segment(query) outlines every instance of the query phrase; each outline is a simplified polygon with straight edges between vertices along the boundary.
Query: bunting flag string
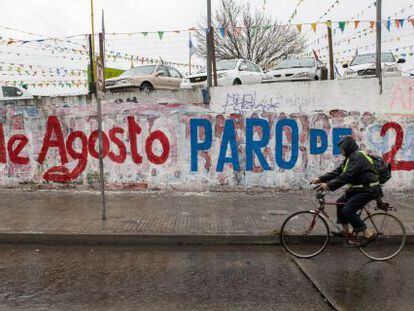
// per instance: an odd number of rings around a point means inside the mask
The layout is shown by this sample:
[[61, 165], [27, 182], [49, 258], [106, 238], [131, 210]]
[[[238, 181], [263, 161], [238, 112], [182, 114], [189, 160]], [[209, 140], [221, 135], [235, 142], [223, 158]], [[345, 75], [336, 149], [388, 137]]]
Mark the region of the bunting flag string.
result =
[[78, 88], [85, 87], [85, 89], [88, 85], [88, 81], [86, 80], [41, 80], [37, 81], [25, 80], [9, 80], [7, 81], [1, 81], [0, 83], [5, 85], [8, 86], [21, 86], [26, 85], [32, 88], [56, 87], [67, 88]]
[[[162, 61], [158, 59], [135, 55], [124, 53], [113, 51], [111, 50], [106, 52], [106, 60], [109, 61], [125, 60], [126, 61], [136, 61], [137, 63], [146, 64], [159, 64], [163, 63], [163, 64], [172, 66], [181, 67], [187, 67], [190, 65], [187, 63], [183, 63], [168, 61]], [[200, 69], [203, 67], [202, 65], [192, 64], [191, 67], [196, 69]]]
[[[349, 21], [355, 21], [357, 18], [359, 22], [363, 22], [364, 21], [358, 18], [363, 15], [365, 11], [365, 10], [370, 9], [376, 5], [376, 1], [375, 1], [362, 10], [357, 14], [355, 16], [351, 17]], [[414, 3], [410, 3], [404, 7], [393, 12], [390, 17], [391, 19], [391, 16], [396, 17], [398, 13], [399, 14], [402, 14], [406, 12], [406, 10], [412, 9], [414, 7]], [[371, 20], [370, 22], [369, 20], [370, 25], [369, 27], [373, 30], [375, 27], [376, 22], [375, 20]], [[310, 44], [313, 45], [324, 37], [325, 36], [320, 36], [311, 42]], [[412, 21], [414, 17], [412, 16], [407, 18], [407, 19], [410, 23]], [[412, 22], [413, 24], [413, 28], [414, 26], [414, 22]], [[358, 32], [359, 33], [364, 29]], [[382, 21], [386, 21], [388, 20], [384, 20]]]
[[79, 43], [68, 40], [68, 39], [72, 39], [78, 37], [86, 37], [89, 35], [85, 34], [75, 35], [64, 37], [54, 37], [46, 36], [41, 34], [35, 33], [28, 31], [10, 27], [0, 25], [0, 28], [10, 31], [14, 31], [22, 33], [33, 36], [41, 37], [41, 39], [29, 40], [19, 40], [17, 41], [24, 42], [38, 42], [51, 41], [49, 40], [56, 41], [64, 42], [68, 43], [78, 45]]
[[69, 60], [74, 61], [78, 61], [82, 60], [87, 61], [89, 57], [85, 56], [81, 56], [69, 55], [70, 56], [62, 55], [56, 55], [52, 53], [54, 55], [44, 54], [37, 54], [17, 52], [3, 51], [0, 50], [0, 54], [4, 54], [11, 55], [18, 57], [25, 57], [29, 59], [43, 59], [46, 57], [49, 59], [53, 58]]
[[[78, 44], [83, 48], [81, 49], [77, 49], [68, 47], [64, 47], [56, 45], [53, 45], [49, 43], [43, 43], [43, 41], [36, 40], [36, 41], [25, 41], [13, 38], [4, 38], [0, 37], [0, 45], [23, 47], [21, 46], [26, 42], [26, 44], [35, 44], [30, 46], [31, 49], [42, 50], [44, 51], [49, 49], [55, 52], [64, 53], [70, 53], [82, 55], [88, 55], [88, 49], [86, 45], [84, 44]], [[38, 44], [40, 43], [41, 48], [37, 48]], [[26, 49], [26, 45], [24, 48]]]
[[[394, 47], [388, 49], [389, 52], [393, 52], [397, 56], [405, 58], [412, 58], [414, 55], [414, 40], [410, 45]], [[351, 57], [355, 55], [355, 49], [347, 47], [347, 48], [337, 51], [336, 52], [337, 55], [341, 55], [343, 57]], [[382, 40], [383, 44], [395, 42], [400, 42], [402, 38], [414, 35], [414, 33], [410, 33], [403, 36], [398, 37], [389, 39]], [[322, 48], [317, 50], [318, 53], [321, 54], [321, 59], [328, 59], [328, 48]], [[357, 49], [368, 51], [371, 47], [371, 49], [376, 45], [373, 43], [364, 45], [358, 46], [357, 45]], [[326, 51], [326, 54], [322, 55], [322, 51]], [[384, 50], [388, 50], [385, 47]]]
[[328, 8], [325, 12], [325, 13], [322, 14], [317, 21], [318, 22], [320, 21], [327, 16], [329, 16], [327, 15], [331, 12], [330, 11], [334, 9], [336, 5], [339, 5], [340, 1], [341, 0], [334, 0], [334, 1]]
[[73, 69], [62, 67], [58, 67], [39, 65], [25, 64], [21, 64], [10, 62], [6, 62], [0, 61], [0, 71], [6, 71], [10, 72], [12, 71], [16, 72], [20, 75], [24, 74], [31, 75], [46, 75], [46, 74], [54, 76], [54, 75], [63, 76], [69, 75], [72, 76], [77, 76], [86, 75], [88, 71], [81, 69]]
[[297, 15], [298, 10], [300, 6], [304, 3], [305, 0], [299, 0], [296, 5], [295, 8], [292, 13], [290, 17], [289, 16], [288, 24], [291, 24], [294, 19]]
[[[322, 24], [327, 25], [327, 21], [316, 21], [318, 22], [293, 24], [261, 25], [255, 25], [250, 27], [253, 33], [257, 33], [259, 29], [267, 30], [275, 26], [283, 26], [296, 25], [298, 31], [302, 32], [304, 25], [309, 25], [312, 31], [316, 33], [317, 25]], [[343, 21], [334, 21], [330, 22], [332, 26], [336, 24], [343, 33], [347, 24], [353, 21], [355, 29], [357, 29], [360, 23], [369, 23], [371, 28], [375, 28], [375, 21], [371, 20], [345, 20]], [[136, 34], [140, 34], [146, 37], [151, 33], [157, 34], [159, 40], [163, 40], [165, 33], [174, 33], [179, 34], [184, 30], [173, 30], [171, 31], [141, 32], [129, 33], [108, 33], [107, 36], [114, 36], [125, 35], [130, 36]], [[49, 44], [45, 45], [45, 48], [52, 48], [59, 52], [69, 52], [78, 53], [81, 55], [88, 55], [87, 45], [78, 43], [78, 45], [82, 46], [82, 49], [78, 49], [67, 47], [53, 46], [55, 45]], [[406, 20], [414, 26], [414, 17], [407, 17], [409, 18], [397, 19], [390, 19], [382, 21], [389, 32], [393, 21], [395, 26], [398, 29], [402, 29]], [[13, 45], [17, 44], [38, 43], [42, 43], [47, 39], [29, 40], [23, 40], [10, 38], [6, 39], [0, 38], [0, 44]], [[230, 28], [234, 29], [233, 33], [240, 33], [240, 29], [245, 29], [246, 27], [239, 26], [235, 27], [230, 27], [222, 26], [215, 29], [224, 37]], [[193, 27], [184, 31], [192, 31], [207, 30], [200, 28], [199, 29]], [[63, 39], [55, 38], [48, 39], [57, 41], [60, 40], [64, 41]], [[314, 43], [323, 37], [321, 37], [311, 42]], [[340, 2], [337, 0], [334, 3]], [[400, 10], [404, 12], [404, 9]], [[408, 6], [412, 7], [413, 5]]]

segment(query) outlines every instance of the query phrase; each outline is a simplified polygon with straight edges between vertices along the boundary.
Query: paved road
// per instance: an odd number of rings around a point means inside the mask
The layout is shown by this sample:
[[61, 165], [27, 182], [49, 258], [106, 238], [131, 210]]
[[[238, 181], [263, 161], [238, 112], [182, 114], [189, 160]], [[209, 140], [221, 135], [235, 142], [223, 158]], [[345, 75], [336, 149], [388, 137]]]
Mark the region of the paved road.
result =
[[345, 249], [340, 246], [328, 246], [327, 251], [311, 260], [295, 260], [308, 277], [337, 310], [362, 310], [367, 311], [390, 310], [400, 310], [407, 311], [414, 310], [414, 271], [413, 267], [414, 257], [414, 246], [407, 247], [397, 258], [387, 262], [376, 262], [368, 260], [355, 249]]
[[[412, 310], [414, 301], [412, 261], [414, 250], [409, 249], [391, 263], [371, 263], [355, 250], [350, 251], [333, 245], [323, 254], [312, 260], [294, 260], [278, 246], [145, 246], [140, 247], [12, 245], [1, 245], [0, 250], [0, 310], [294, 310], [393, 310]], [[328, 299], [331, 305], [323, 297]]]

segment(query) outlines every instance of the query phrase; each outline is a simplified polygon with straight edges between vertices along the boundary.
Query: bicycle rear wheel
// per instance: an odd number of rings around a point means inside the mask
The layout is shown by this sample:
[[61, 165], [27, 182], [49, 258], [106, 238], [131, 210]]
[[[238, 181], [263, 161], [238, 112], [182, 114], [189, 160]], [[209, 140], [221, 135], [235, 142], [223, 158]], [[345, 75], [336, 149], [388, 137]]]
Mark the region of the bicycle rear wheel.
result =
[[382, 261], [388, 260], [398, 255], [403, 248], [406, 242], [406, 232], [403, 224], [396, 216], [386, 213], [375, 213], [365, 218], [363, 221], [370, 231], [379, 234], [376, 239], [365, 246], [358, 248], [364, 255], [373, 260]]
[[310, 258], [315, 256], [322, 252], [325, 249], [329, 242], [330, 237], [328, 223], [318, 214], [311, 211], [300, 211], [289, 216], [282, 225], [280, 236], [282, 246], [291, 254], [300, 258]]

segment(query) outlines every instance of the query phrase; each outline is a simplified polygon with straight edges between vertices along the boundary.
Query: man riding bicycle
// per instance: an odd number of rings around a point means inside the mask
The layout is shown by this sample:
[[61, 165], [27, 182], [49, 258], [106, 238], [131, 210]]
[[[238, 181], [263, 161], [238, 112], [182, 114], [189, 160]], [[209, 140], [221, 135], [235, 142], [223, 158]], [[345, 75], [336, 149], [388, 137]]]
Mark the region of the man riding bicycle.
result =
[[345, 158], [341, 165], [332, 171], [317, 178], [311, 181], [311, 184], [318, 184], [318, 190], [323, 191], [334, 191], [340, 188], [346, 184], [350, 185], [344, 195], [337, 200], [337, 203], [343, 203], [337, 205], [337, 223], [342, 225], [342, 232], [336, 233], [335, 235], [348, 238], [349, 243], [358, 243], [358, 241], [352, 238], [352, 231], [349, 224], [351, 224], [355, 233], [363, 233], [363, 243], [373, 240], [376, 235], [369, 231], [356, 212], [362, 208], [370, 201], [381, 198], [383, 195], [379, 180], [378, 174], [368, 156], [360, 150], [352, 136], [346, 136], [341, 139], [338, 145], [342, 154]]

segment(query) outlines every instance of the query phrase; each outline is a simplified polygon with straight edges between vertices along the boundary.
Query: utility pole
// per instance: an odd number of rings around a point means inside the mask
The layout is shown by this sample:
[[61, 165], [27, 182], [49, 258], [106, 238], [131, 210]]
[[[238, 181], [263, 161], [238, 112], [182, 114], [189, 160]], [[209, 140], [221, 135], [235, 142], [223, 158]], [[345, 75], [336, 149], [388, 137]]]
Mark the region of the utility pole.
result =
[[88, 35], [89, 53], [89, 74], [88, 78], [89, 82], [88, 91], [89, 89], [89, 94], [96, 94], [96, 89], [95, 78], [93, 73], [94, 63], [94, 54], [92, 48], [92, 35], [90, 34]]
[[93, 79], [92, 80], [92, 81], [96, 81], [96, 71], [95, 52], [95, 41], [94, 22], [94, 5], [93, 0], [90, 1], [91, 13], [91, 41], [92, 59], [92, 66], [91, 70]]
[[212, 27], [211, 6], [211, 0], [207, 0], [207, 31], [206, 35], [207, 53], [207, 67], [206, 65], [207, 73], [207, 85], [209, 89], [212, 85], [212, 46], [211, 41], [212, 33]]
[[189, 75], [191, 75], [191, 68], [192, 52], [192, 42], [191, 29], [189, 32], [189, 69], [188, 67], [189, 71]]
[[213, 78], [214, 86], [218, 86], [217, 77], [216, 63], [215, 46], [214, 31], [213, 27], [210, 28], [211, 38], [211, 44], [212, 62], [212, 69], [213, 75], [212, 73]]
[[376, 74], [379, 81], [379, 86], [380, 94], [382, 94], [382, 87], [383, 89], [382, 80], [381, 58], [381, 54], [382, 26], [382, 0], [377, 0], [376, 3], [376, 27], [377, 25], [376, 32]]
[[328, 36], [329, 54], [329, 66], [330, 80], [334, 80], [334, 63], [333, 48], [332, 29], [332, 25], [330, 20], [328, 20], [327, 31]]
[[105, 87], [105, 37], [104, 16], [104, 12], [102, 9], [102, 31], [99, 35], [99, 45], [100, 55], [98, 59], [97, 74], [97, 94], [96, 98], [97, 102], [97, 110], [98, 132], [99, 158], [99, 173], [101, 196], [101, 219], [106, 221], [106, 211], [105, 188], [104, 172], [103, 151], [102, 114], [101, 100], [104, 99]]

